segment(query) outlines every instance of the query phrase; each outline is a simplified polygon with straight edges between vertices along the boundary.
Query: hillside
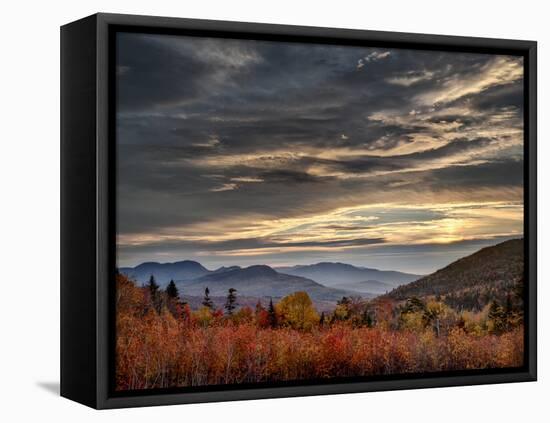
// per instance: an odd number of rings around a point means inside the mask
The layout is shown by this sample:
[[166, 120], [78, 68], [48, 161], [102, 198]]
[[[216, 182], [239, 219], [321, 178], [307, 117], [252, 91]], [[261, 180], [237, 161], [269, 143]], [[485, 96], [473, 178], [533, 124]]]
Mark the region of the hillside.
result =
[[269, 266], [261, 265], [255, 265], [243, 269], [235, 268], [219, 272], [213, 272], [192, 281], [178, 282], [178, 286], [185, 295], [197, 296], [203, 294], [206, 287], [208, 287], [212, 296], [225, 296], [229, 288], [236, 288], [239, 295], [250, 297], [283, 297], [297, 291], [306, 291], [314, 301], [335, 301], [340, 299], [344, 296], [360, 295], [356, 292], [326, 287], [312, 280], [301, 277], [279, 273]]
[[514, 292], [523, 279], [524, 265], [524, 239], [514, 239], [489, 247], [484, 248], [473, 254], [458, 260], [428, 276], [423, 277], [416, 281], [399, 287], [389, 292], [386, 296], [396, 300], [404, 300], [414, 296], [419, 297], [440, 296], [451, 306], [466, 309], [480, 309], [494, 299], [503, 303], [508, 295]]
[[393, 271], [384, 271], [376, 269], [357, 267], [352, 265], [341, 263], [322, 262], [315, 264], [276, 268], [277, 271], [287, 274], [309, 278], [329, 287], [343, 289], [348, 289], [366, 293], [382, 294], [401, 284], [407, 283], [418, 279], [423, 276]]

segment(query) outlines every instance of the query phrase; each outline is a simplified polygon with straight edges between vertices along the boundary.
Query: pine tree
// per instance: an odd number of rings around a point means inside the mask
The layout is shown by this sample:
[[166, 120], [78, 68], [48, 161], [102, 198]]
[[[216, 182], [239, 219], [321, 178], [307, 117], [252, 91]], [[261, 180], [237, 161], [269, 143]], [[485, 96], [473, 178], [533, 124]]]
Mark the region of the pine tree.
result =
[[176, 286], [174, 281], [172, 279], [165, 290], [166, 294], [166, 304], [168, 309], [175, 318], [177, 318], [181, 315], [181, 311], [184, 304], [180, 299], [179, 295], [179, 291]]
[[158, 292], [159, 288], [159, 286], [156, 282], [154, 275], [151, 275], [149, 281], [147, 285], [146, 285], [150, 292], [151, 296], [155, 296]]
[[367, 312], [367, 316], [366, 323], [367, 327], [372, 328], [374, 326], [374, 322], [370, 314], [368, 313]]
[[205, 288], [205, 293], [202, 305], [212, 310], [213, 310], [214, 306], [212, 301], [209, 296], [209, 292], [210, 292], [208, 287]]
[[320, 318], [319, 323], [320, 326], [324, 326], [325, 320], [325, 315], [324, 310], [321, 314]]
[[225, 308], [227, 312], [227, 313], [230, 317], [233, 313], [233, 312], [236, 307], [236, 298], [237, 300], [236, 294], [237, 290], [231, 287], [228, 291], [227, 300], [226, 298]]
[[362, 315], [361, 321], [362, 319], [362, 324], [370, 328], [373, 327], [373, 321], [368, 309], [365, 309]]
[[159, 290], [160, 288], [155, 279], [153, 275], [151, 275], [148, 283], [145, 287], [149, 290], [150, 298], [151, 303], [158, 314], [160, 314], [162, 307], [162, 299]]
[[268, 308], [268, 317], [269, 325], [273, 328], [275, 328], [277, 325], [277, 318], [275, 309], [273, 303], [272, 299], [270, 299], [270, 302]]
[[179, 292], [177, 287], [176, 286], [174, 281], [172, 280], [171, 280], [168, 285], [166, 289], [166, 293], [170, 299], [177, 299], [179, 296]]

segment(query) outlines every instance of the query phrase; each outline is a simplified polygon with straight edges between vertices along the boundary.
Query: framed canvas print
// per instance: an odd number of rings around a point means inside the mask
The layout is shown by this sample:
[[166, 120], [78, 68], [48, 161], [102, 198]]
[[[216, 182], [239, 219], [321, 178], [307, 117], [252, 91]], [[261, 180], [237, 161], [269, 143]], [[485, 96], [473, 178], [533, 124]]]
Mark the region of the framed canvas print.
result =
[[106, 408], [525, 381], [536, 381], [536, 42], [118, 15], [97, 14], [61, 27], [61, 148], [62, 160], [61, 395], [96, 408]]

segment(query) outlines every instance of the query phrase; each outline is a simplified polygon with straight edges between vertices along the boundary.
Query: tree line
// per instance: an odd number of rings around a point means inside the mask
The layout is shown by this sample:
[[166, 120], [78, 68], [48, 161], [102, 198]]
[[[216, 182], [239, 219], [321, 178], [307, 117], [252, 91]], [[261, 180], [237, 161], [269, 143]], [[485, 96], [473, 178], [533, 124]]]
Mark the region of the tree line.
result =
[[174, 281], [170, 281], [165, 289], [161, 289], [152, 274], [148, 282], [144, 286], [146, 301], [145, 313], [150, 306], [159, 316], [165, 308], [177, 319], [185, 321], [193, 320], [205, 326], [221, 321], [252, 322], [263, 328], [290, 327], [294, 329], [307, 331], [316, 328], [329, 327], [342, 321], [354, 327], [383, 327], [394, 330], [408, 330], [421, 331], [429, 329], [437, 336], [448, 333], [453, 327], [463, 328], [467, 332], [501, 334], [523, 324], [523, 314], [522, 291], [517, 287], [506, 295], [504, 305], [495, 299], [478, 312], [462, 311], [451, 307], [448, 300], [440, 295], [426, 298], [412, 297], [400, 302], [383, 297], [372, 300], [365, 300], [359, 297], [344, 297], [336, 303], [334, 311], [318, 313], [314, 304], [306, 292], [295, 292], [281, 299], [275, 305], [271, 297], [266, 308], [259, 299], [254, 310], [247, 306], [239, 307], [237, 292], [236, 288], [229, 288], [222, 309], [216, 307], [210, 295], [210, 290], [206, 286], [200, 308], [194, 312], [183, 299]]
[[306, 292], [296, 292], [266, 306], [258, 302], [255, 307], [239, 306], [237, 292], [228, 290], [223, 309], [214, 306], [209, 292], [205, 292], [201, 306], [193, 312], [173, 283], [162, 289], [153, 279], [141, 287], [123, 275], [116, 275], [116, 386], [119, 390], [268, 382], [326, 378], [490, 368], [519, 367], [523, 362], [523, 328], [520, 310], [516, 309], [513, 303], [491, 304], [479, 312], [459, 312], [434, 298], [411, 298], [404, 302], [397, 302], [382, 298], [367, 301], [351, 297], [343, 297], [330, 312], [318, 313]]

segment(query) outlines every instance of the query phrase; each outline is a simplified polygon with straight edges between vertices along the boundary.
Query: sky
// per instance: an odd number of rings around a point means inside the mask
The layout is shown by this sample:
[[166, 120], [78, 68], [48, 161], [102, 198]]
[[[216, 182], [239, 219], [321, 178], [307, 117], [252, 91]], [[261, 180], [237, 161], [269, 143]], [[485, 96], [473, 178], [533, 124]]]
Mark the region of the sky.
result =
[[117, 34], [116, 75], [117, 99], [117, 265], [134, 266], [145, 261], [169, 262], [195, 259], [211, 270], [220, 266], [263, 264], [278, 266], [332, 261], [385, 269], [427, 274], [485, 246], [523, 236], [523, 62], [521, 57], [465, 53], [127, 33]]

